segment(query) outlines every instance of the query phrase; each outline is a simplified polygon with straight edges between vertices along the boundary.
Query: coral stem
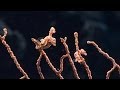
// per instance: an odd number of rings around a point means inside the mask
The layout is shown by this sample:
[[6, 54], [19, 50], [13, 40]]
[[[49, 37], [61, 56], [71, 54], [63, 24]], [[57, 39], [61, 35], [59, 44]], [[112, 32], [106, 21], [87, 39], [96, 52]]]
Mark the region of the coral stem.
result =
[[100, 53], [105, 57], [112, 62], [113, 66], [107, 73], [106, 78], [107, 79], [111, 78], [110, 77], [111, 72], [112, 73], [115, 68], [117, 68], [119, 72], [120, 75], [120, 67], [115, 61], [115, 59], [114, 59], [107, 54], [109, 53], [105, 53], [94, 41], [87, 41], [87, 44], [91, 44], [91, 45], [95, 46], [95, 47], [98, 51]]
[[7, 35], [7, 29], [5, 28], [2, 30], [4, 31], [4, 35], [2, 37], [0, 34], [0, 39], [2, 43], [6, 48], [8, 52], [10, 55], [10, 56], [13, 60], [16, 66], [23, 75], [24, 76], [20, 78], [26, 77], [24, 78], [29, 79], [30, 79], [27, 74], [22, 68], [18, 62], [17, 58], [16, 57], [10, 47], [5, 40], [5, 38]]

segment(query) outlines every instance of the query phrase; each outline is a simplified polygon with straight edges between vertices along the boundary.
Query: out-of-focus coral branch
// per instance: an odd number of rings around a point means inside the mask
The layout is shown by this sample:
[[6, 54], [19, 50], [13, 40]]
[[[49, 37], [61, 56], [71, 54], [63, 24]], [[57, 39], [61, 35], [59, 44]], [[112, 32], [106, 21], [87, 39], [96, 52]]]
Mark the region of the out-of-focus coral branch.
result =
[[76, 31], [74, 34], [75, 40], [76, 52], [74, 53], [75, 61], [76, 62], [77, 62], [83, 65], [85, 68], [87, 72], [89, 79], [93, 79], [92, 78], [91, 72], [88, 65], [87, 65], [85, 60], [82, 56], [82, 55], [87, 56], [87, 54], [85, 50], [84, 49], [80, 49], [79, 51], [79, 47], [78, 43], [79, 45], [78, 37], [78, 33]]
[[115, 61], [115, 59], [114, 59], [107, 54], [109, 53], [106, 53], [100, 48], [99, 47], [94, 41], [87, 41], [87, 44], [91, 44], [91, 45], [95, 46], [95, 47], [98, 51], [100, 53], [112, 62], [113, 66], [107, 73], [106, 78], [107, 79], [111, 78], [110, 77], [111, 72], [112, 73], [115, 68], [117, 68], [119, 72], [120, 75], [120, 67]]
[[2, 43], [6, 48], [8, 52], [10, 55], [10, 56], [13, 60], [16, 66], [20, 71], [23, 75], [24, 76], [19, 79], [25, 79], [23, 78], [30, 79], [27, 74], [22, 68], [18, 62], [18, 61], [16, 57], [10, 47], [5, 40], [5, 39], [7, 35], [7, 29], [5, 28], [2, 30], [4, 31], [4, 35], [2, 37], [0, 34], [0, 39]]

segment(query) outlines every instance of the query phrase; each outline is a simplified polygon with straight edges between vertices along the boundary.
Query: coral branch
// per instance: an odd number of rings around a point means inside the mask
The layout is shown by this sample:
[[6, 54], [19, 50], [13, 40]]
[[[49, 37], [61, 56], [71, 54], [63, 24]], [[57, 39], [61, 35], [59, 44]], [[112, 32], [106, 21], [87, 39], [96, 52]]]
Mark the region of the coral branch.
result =
[[78, 43], [79, 45], [78, 38], [78, 33], [76, 32], [74, 33], [75, 41], [76, 51], [79, 51], [79, 46]]
[[41, 71], [40, 64], [40, 63], [42, 56], [44, 56], [46, 60], [46, 62], [47, 62], [49, 66], [60, 79], [64, 79], [61, 74], [62, 73], [56, 70], [56, 69], [51, 62], [44, 50], [44, 49], [48, 49], [51, 45], [56, 46], [56, 39], [53, 37], [51, 36], [56, 32], [54, 27], [51, 27], [49, 33], [50, 34], [43, 39], [39, 41], [33, 38], [31, 38], [32, 42], [36, 45], [36, 49], [39, 50], [40, 54], [39, 59], [38, 57], [37, 64], [36, 62], [38, 72], [42, 80], [43, 78], [44, 80], [44, 77]]
[[0, 39], [2, 43], [6, 48], [8, 52], [10, 55], [10, 56], [13, 60], [16, 66], [20, 71], [23, 75], [24, 76], [19, 79], [23, 79], [24, 78], [29, 79], [28, 75], [27, 74], [22, 68], [18, 62], [16, 57], [10, 47], [5, 40], [5, 39], [7, 35], [7, 29], [5, 28], [2, 30], [4, 31], [4, 35], [2, 37], [0, 34]]
[[63, 59], [64, 61], [67, 56], [68, 58], [68, 54], [64, 55], [60, 58], [60, 70], [57, 72], [62, 73], [63, 71], [63, 67], [64, 69], [63, 62], [64, 64]]
[[113, 66], [107, 73], [106, 78], [107, 79], [111, 78], [110, 77], [111, 72], [112, 73], [115, 68], [117, 68], [119, 72], [120, 75], [120, 66], [114, 61], [116, 60], [111, 57], [100, 48], [99, 47], [94, 41], [87, 41], [87, 44], [92, 44], [94, 47], [95, 45], [95, 47], [98, 51], [100, 53], [112, 62]]
[[43, 49], [41, 52], [44, 56], [46, 60], [46, 62], [47, 62], [49, 66], [60, 79], [64, 79], [59, 71], [57, 71], [55, 67], [53, 65], [44, 51]]
[[79, 48], [78, 43], [79, 45], [78, 37], [78, 33], [76, 31], [74, 34], [75, 40], [76, 52], [74, 53], [75, 61], [76, 62], [77, 62], [83, 65], [85, 68], [87, 72], [89, 79], [92, 79], [91, 71], [90, 70], [88, 65], [87, 65], [85, 60], [82, 56], [82, 55], [86, 56], [87, 54], [85, 50], [84, 49], [80, 49], [79, 51]]
[[[44, 77], [41, 71], [40, 64], [40, 63], [42, 56], [44, 56], [46, 60], [46, 61], [51, 69], [55, 72], [55, 73], [60, 79], [64, 79], [61, 74], [63, 70], [63, 59], [64, 61], [66, 57], [68, 57], [71, 65], [73, 69], [74, 73], [77, 79], [78, 78], [80, 77], [77, 75], [76, 69], [72, 60], [70, 56], [69, 57], [69, 52], [68, 47], [64, 42], [64, 44], [67, 54], [62, 56], [60, 59], [60, 68], [58, 72], [51, 62], [48, 57], [44, 50], [36, 48], [37, 49], [39, 50], [40, 54], [40, 55], [37, 61], [36, 66], [37, 64], [37, 69], [41, 79], [44, 79]], [[32, 37], [32, 41], [35, 43], [36, 47], [40, 47], [38, 46], [37, 46], [39, 42], [39, 41], [33, 38]], [[63, 40], [63, 42], [67, 40], [67, 38], [63, 39], [61, 38], [61, 42]]]
[[67, 54], [62, 56], [60, 59], [60, 68], [61, 69], [57, 70], [56, 69], [51, 62], [44, 50], [44, 49], [48, 49], [51, 45], [56, 46], [56, 39], [52, 37], [52, 33], [53, 34], [56, 32], [54, 28], [52, 27], [49, 32], [49, 35], [47, 36], [43, 39], [39, 41], [33, 38], [31, 38], [32, 42], [36, 45], [36, 49], [39, 50], [40, 54], [39, 59], [38, 57], [37, 64], [36, 62], [38, 72], [41, 78], [44, 79], [44, 77], [41, 71], [40, 64], [40, 63], [42, 56], [44, 56], [46, 61], [47, 62], [49, 66], [53, 71], [60, 79], [64, 79], [62, 75], [61, 74], [63, 70], [63, 60], [68, 57], [69, 59], [70, 64], [72, 67], [74, 74], [74, 76], [78, 79], [80, 79], [77, 72], [76, 68], [72, 59], [70, 55], [69, 48], [68, 50], [68, 45], [66, 43], [67, 37], [63, 38], [65, 39], [61, 38], [60, 38], [62, 43], [63, 43], [64, 46]]
[[[66, 44], [67, 37], [65, 37], [64, 39], [63, 38], [60, 38], [62, 43], [62, 42], [65, 48], [66, 51], [66, 57], [68, 57], [71, 66], [71, 65], [74, 73], [74, 75], [76, 79], [80, 79], [80, 77], [78, 76], [77, 70], [74, 64], [74, 63], [70, 55], [70, 51], [69, 51], [68, 45]], [[65, 59], [63, 58], [63, 59]], [[63, 56], [64, 57], [64, 56]], [[62, 60], [62, 59], [61, 59]], [[62, 65], [61, 65], [62, 66]], [[62, 69], [61, 70], [62, 70]]]
[[90, 71], [89, 67], [84, 60], [82, 63], [81, 61], [82, 66], [83, 64], [87, 72], [89, 79], [92, 79], [91, 71]]
[[45, 79], [43, 74], [41, 70], [40, 64], [42, 56], [42, 55], [41, 53], [38, 59], [36, 64], [37, 68], [39, 74], [41, 79]]
[[[64, 79], [61, 74], [62, 73], [58, 72], [49, 59], [47, 55], [44, 50], [40, 48], [35, 48], [39, 50], [40, 54], [40, 55], [37, 61], [36, 66], [37, 64], [37, 69], [41, 79], [45, 79], [42, 73], [40, 65], [40, 62], [42, 58], [42, 56], [44, 56], [46, 61], [47, 62], [49, 66], [60, 79]], [[33, 38], [32, 39], [33, 43], [35, 43], [36, 47], [40, 47], [38, 45], [38, 43], [41, 43], [39, 41]]]

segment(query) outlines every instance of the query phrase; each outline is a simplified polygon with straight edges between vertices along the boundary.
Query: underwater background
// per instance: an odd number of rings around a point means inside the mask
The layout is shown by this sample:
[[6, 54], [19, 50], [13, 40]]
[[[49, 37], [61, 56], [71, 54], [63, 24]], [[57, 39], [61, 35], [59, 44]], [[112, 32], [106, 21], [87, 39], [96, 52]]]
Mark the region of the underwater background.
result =
[[[21, 66], [27, 73], [31, 79], [39, 79], [39, 75], [37, 71], [36, 64], [36, 60], [37, 60], [39, 56], [39, 52], [35, 49], [35, 46], [33, 42], [32, 44], [31, 38], [43, 38], [47, 35], [48, 35], [50, 27], [52, 27], [52, 26], [56, 28], [56, 33], [54, 36], [57, 40], [57, 45], [58, 46], [54, 47], [53, 46], [46, 50], [45, 50], [48, 56], [55, 67], [59, 69], [60, 58], [65, 52], [64, 48], [60, 41], [60, 37], [68, 37], [67, 43], [72, 57], [74, 59], [73, 55], [75, 51], [74, 36], [74, 32], [78, 32], [79, 36], [79, 46], [87, 51], [88, 55], [86, 58], [85, 56], [86, 62], [89, 66], [92, 73], [93, 79], [105, 79], [106, 74], [108, 70], [112, 68], [112, 63], [99, 53], [98, 52], [95, 47], [91, 45], [87, 45], [86, 41], [88, 40], [92, 40], [96, 42], [99, 46], [100, 47], [112, 57], [113, 57], [120, 66], [120, 15], [120, 11], [0, 11], [0, 34], [3, 34], [2, 28], [7, 27], [8, 29], [8, 35], [6, 38], [6, 40], [11, 47], [11, 48], [16, 56]], [[16, 67], [13, 61], [2, 44], [0, 46], [0, 79], [17, 79], [22, 76], [22, 75]], [[43, 57], [41, 64], [42, 71], [46, 79], [58, 79], [58, 78], [55, 74], [49, 67], [44, 58]], [[74, 79], [73, 72], [68, 61], [66, 60], [65, 59], [64, 66], [64, 70], [62, 74], [65, 79]], [[78, 63], [75, 63], [78, 73], [81, 79], [88, 79], [87, 74], [83, 66]], [[119, 79], [120, 75], [116, 69], [111, 75], [110, 79]]]

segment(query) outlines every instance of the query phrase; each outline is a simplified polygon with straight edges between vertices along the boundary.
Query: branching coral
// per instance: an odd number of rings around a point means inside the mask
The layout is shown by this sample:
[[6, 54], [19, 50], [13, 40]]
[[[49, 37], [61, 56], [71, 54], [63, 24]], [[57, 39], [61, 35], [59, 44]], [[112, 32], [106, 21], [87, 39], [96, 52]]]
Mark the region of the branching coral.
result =
[[54, 71], [57, 76], [61, 79], [63, 79], [63, 78], [60, 72], [58, 72], [49, 59], [47, 55], [44, 50], [44, 49], [48, 49], [51, 45], [56, 46], [56, 39], [53, 37], [51, 36], [56, 32], [54, 28], [52, 27], [49, 32], [49, 35], [45, 37], [45, 38], [40, 40], [40, 41], [33, 38], [31, 38], [32, 42], [35, 43], [37, 51], [38, 49], [40, 53], [40, 55], [37, 61], [36, 66], [37, 64], [37, 69], [41, 79], [44, 79], [44, 76], [41, 70], [40, 64], [42, 56], [44, 56], [46, 60], [46, 61], [51, 69]]
[[67, 54], [62, 56], [60, 59], [60, 68], [61, 69], [57, 70], [56, 69], [51, 62], [48, 57], [44, 50], [45, 49], [49, 48], [51, 45], [56, 46], [56, 39], [52, 37], [52, 33], [53, 34], [56, 32], [54, 28], [52, 27], [49, 32], [49, 35], [47, 36], [43, 39], [39, 41], [33, 38], [31, 39], [33, 43], [34, 42], [36, 46], [36, 49], [38, 49], [40, 53], [40, 55], [38, 59], [36, 64], [37, 66], [38, 72], [40, 76], [41, 79], [44, 79], [44, 77], [41, 71], [40, 63], [42, 56], [44, 56], [46, 60], [46, 61], [50, 67], [60, 79], [64, 79], [62, 75], [61, 74], [63, 70], [63, 61], [67, 56], [69, 59], [70, 64], [72, 67], [73, 71], [76, 78], [79, 79], [79, 78], [76, 68], [72, 59], [70, 55], [69, 48], [68, 50], [68, 45], [66, 43], [67, 37], [63, 38], [65, 39], [61, 38], [60, 38], [62, 43], [63, 43], [64, 46]]
[[100, 53], [112, 62], [113, 66], [107, 73], [106, 78], [107, 79], [111, 78], [110, 77], [111, 72], [112, 73], [115, 68], [117, 68], [119, 72], [120, 75], [120, 66], [116, 63], [115, 59], [114, 59], [107, 54], [109, 53], [105, 53], [94, 41], [87, 41], [87, 44], [91, 44], [91, 45], [95, 46], [95, 47], [98, 51]]
[[76, 62], [77, 62], [83, 65], [85, 68], [87, 72], [89, 79], [92, 79], [91, 71], [90, 70], [88, 65], [87, 65], [85, 60], [82, 56], [82, 55], [87, 56], [87, 54], [85, 50], [83, 49], [79, 49], [78, 42], [79, 44], [78, 39], [78, 33], [76, 31], [74, 34], [75, 40], [76, 52], [74, 53], [75, 61]]
[[[62, 55], [60, 59], [60, 68], [58, 69], [56, 69], [50, 60], [48, 56], [45, 51], [45, 49], [49, 49], [52, 46], [56, 46], [56, 38], [52, 37], [54, 36], [52, 35], [56, 33], [56, 31], [54, 27], [51, 27], [49, 32], [48, 36], [47, 36], [44, 38], [40, 40], [34, 39], [36, 38], [31, 38], [32, 42], [37, 46], [35, 47], [39, 52], [40, 54], [38, 59], [37, 60], [36, 64], [38, 72], [39, 75], [41, 79], [45, 79], [45, 78], [42, 72], [40, 64], [41, 64], [42, 57], [44, 57], [51, 70], [61, 79], [65, 79], [64, 78], [62, 75], [62, 74], [64, 67], [64, 61], [67, 57], [69, 62], [69, 63], [72, 68], [73, 73], [75, 78], [77, 79], [81, 79], [80, 78], [77, 71], [76, 67], [72, 58], [70, 54], [69, 48], [67, 42], [66, 44], [67, 40], [67, 37], [63, 38], [60, 38], [62, 44], [63, 44], [66, 54]], [[87, 56], [87, 52], [83, 49], [80, 49], [79, 47], [78, 34], [76, 31], [74, 34], [75, 42], [75, 44], [76, 50], [74, 54], [75, 62], [77, 62], [84, 66], [84, 68], [85, 68], [88, 75], [88, 78], [91, 79], [92, 79], [92, 77], [90, 69], [86, 62], [84, 57], [82, 56]], [[27, 74], [22, 68], [19, 63], [16, 57], [10, 47], [7, 43], [5, 39], [7, 35], [7, 33], [8, 33], [6, 28], [3, 29], [4, 33], [4, 36], [0, 35], [0, 40], [7, 50], [10, 55], [10, 56], [13, 60], [17, 68], [23, 75], [20, 79], [30, 79]], [[106, 53], [100, 48], [99, 47], [94, 41], [87, 41], [87, 44], [91, 44], [91, 45], [95, 46], [95, 47], [98, 51], [100, 53], [112, 62], [113, 66], [107, 73], [106, 78], [107, 79], [109, 79], [111, 74], [115, 68], [117, 68], [119, 72], [120, 75], [120, 65], [117, 64], [115, 60]]]
[[[36, 66], [37, 64], [37, 69], [41, 79], [45, 79], [45, 78], [41, 70], [40, 63], [43, 56], [45, 57], [45, 59], [49, 66], [60, 79], [64, 79], [62, 75], [63, 69], [64, 69], [64, 65], [63, 64], [65, 59], [68, 58], [70, 64], [72, 68], [74, 75], [74, 76], [76, 79], [80, 79], [80, 77], [79, 76], [73, 60], [72, 59], [71, 55], [70, 54], [69, 48], [66, 42], [67, 41], [67, 37], [63, 38], [60, 38], [61, 42], [64, 46], [66, 53], [66, 54], [61, 57], [60, 60], [60, 68], [58, 71], [51, 62], [49, 58], [45, 52], [44, 50], [50, 48], [51, 45], [56, 46], [56, 37], [55, 39], [52, 35], [56, 32], [55, 28], [51, 27], [50, 32], [49, 30], [49, 35], [45, 37], [46, 38], [40, 40], [40, 41], [33, 38], [31, 38], [32, 42], [37, 46], [35, 47], [40, 53], [40, 55], [37, 61]], [[87, 56], [87, 52], [83, 49], [79, 49], [78, 33], [76, 31], [74, 34], [75, 42], [76, 50], [74, 54], [75, 62], [77, 62], [84, 66], [84, 68], [85, 68], [88, 75], [89, 79], [92, 79], [92, 77], [90, 69], [85, 60], [83, 56], [81, 55]], [[100, 53], [108, 59], [113, 63], [113, 67], [107, 72], [106, 79], [109, 79], [111, 73], [116, 67], [118, 70], [120, 75], [120, 67], [115, 61], [115, 60], [106, 53], [99, 48], [97, 44], [93, 41], [87, 41], [87, 44], [91, 44], [97, 48], [99, 52]]]
[[[80, 79], [80, 77], [78, 75], [77, 70], [72, 59], [70, 55], [70, 53], [67, 43], [66, 45], [67, 37], [63, 38], [65, 39], [61, 38], [60, 37], [62, 44], [63, 42], [64, 48], [65, 46], [66, 55], [64, 55], [62, 56], [60, 61], [63, 62], [63, 58], [64, 60], [67, 56], [69, 60], [69, 61], [74, 73], [74, 75], [76, 79]], [[63, 67], [62, 64], [61, 62], [61, 67]], [[61, 69], [61, 71], [62, 71], [62, 70]]]
[[23, 78], [30, 79], [27, 74], [22, 68], [18, 62], [17, 58], [16, 57], [10, 47], [7, 43], [5, 39], [7, 35], [7, 29], [5, 28], [2, 30], [4, 31], [4, 35], [2, 37], [0, 34], [0, 39], [2, 43], [6, 48], [8, 52], [10, 55], [10, 56], [13, 60], [16, 66], [23, 75], [24, 76], [19, 79], [25, 79]]

